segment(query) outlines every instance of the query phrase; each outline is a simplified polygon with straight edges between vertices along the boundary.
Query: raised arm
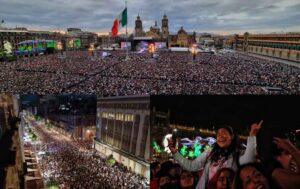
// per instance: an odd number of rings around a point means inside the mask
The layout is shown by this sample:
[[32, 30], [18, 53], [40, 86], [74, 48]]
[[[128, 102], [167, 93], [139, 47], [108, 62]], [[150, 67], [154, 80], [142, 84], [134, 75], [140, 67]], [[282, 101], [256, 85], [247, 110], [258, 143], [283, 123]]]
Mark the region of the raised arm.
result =
[[247, 144], [245, 153], [240, 157], [239, 161], [241, 165], [244, 164], [257, 161], [256, 160], [256, 145], [257, 147], [256, 140], [256, 136], [261, 127], [263, 120], [262, 120], [257, 124], [258, 123], [253, 123], [251, 126], [250, 135], [247, 139]]
[[185, 169], [192, 172], [197, 171], [202, 168], [203, 168], [208, 154], [210, 152], [203, 152], [202, 155], [193, 160], [189, 160], [181, 155], [177, 150], [175, 146], [175, 143], [171, 140], [173, 139], [168, 139], [168, 141], [169, 147], [172, 153], [175, 160]]
[[[289, 139], [283, 139], [275, 137], [274, 136], [273, 143], [275, 143], [278, 147], [279, 148], [280, 148], [284, 150], [290, 154], [295, 161], [297, 165], [298, 169], [300, 169], [300, 154], [298, 149], [291, 143]], [[298, 174], [300, 174], [299, 172]]]
[[208, 153], [209, 152], [203, 152], [200, 156], [193, 160], [190, 160], [184, 157], [178, 152], [177, 151], [174, 155], [174, 159], [185, 169], [192, 172], [197, 171], [204, 167], [205, 163]]

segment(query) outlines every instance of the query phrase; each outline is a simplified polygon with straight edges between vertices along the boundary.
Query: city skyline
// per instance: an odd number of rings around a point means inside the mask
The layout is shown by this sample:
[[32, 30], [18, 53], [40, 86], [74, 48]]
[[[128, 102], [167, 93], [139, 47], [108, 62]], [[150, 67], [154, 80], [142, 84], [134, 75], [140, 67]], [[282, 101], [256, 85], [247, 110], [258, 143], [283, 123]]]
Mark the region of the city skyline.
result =
[[[294, 32], [300, 31], [300, 14], [298, 10], [300, 9], [300, 3], [295, 0], [286, 0], [282, 1], [276, 0], [267, 0], [263, 2], [256, 0], [249, 2], [234, 0], [228, 0], [221, 2], [214, 0], [209, 2], [201, 0], [196, 2], [191, 0], [181, 1], [173, 0], [169, 1], [149, 2], [145, 0], [128, 0], [128, 33], [134, 33], [134, 21], [139, 14], [143, 22], [143, 27], [146, 32], [157, 20], [159, 28], [161, 25], [161, 20], [164, 14], [168, 15], [170, 32], [177, 32], [182, 25], [186, 31], [206, 32], [225, 35], [237, 33], [241, 34], [247, 31], [251, 33]], [[111, 0], [103, 2], [91, 0], [82, 2], [77, 0], [73, 1], [67, 1], [55, 0], [51, 2], [38, 2], [35, 0], [22, 1], [18, 0], [1, 2], [0, 13], [0, 19], [5, 21], [3, 27], [26, 27], [30, 29], [45, 30], [64, 31], [69, 27], [74, 27], [89, 31], [100, 33], [110, 32], [114, 20], [121, 12], [125, 6], [125, 1], [121, 1]], [[126, 32], [124, 28], [120, 32], [122, 33]]]

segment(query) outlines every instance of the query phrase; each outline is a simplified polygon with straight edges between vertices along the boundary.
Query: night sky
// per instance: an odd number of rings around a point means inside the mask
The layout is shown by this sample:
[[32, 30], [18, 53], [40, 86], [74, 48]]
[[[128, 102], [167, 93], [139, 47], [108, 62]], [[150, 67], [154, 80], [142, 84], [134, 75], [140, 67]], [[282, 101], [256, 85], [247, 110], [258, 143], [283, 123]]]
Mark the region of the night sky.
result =
[[[170, 119], [170, 123], [176, 124], [193, 126], [212, 129], [212, 126], [218, 127], [223, 124], [230, 124], [238, 133], [249, 134], [249, 126], [254, 122], [258, 122], [263, 119], [264, 121], [261, 129], [257, 136], [258, 152], [262, 157], [268, 157], [277, 148], [272, 143], [272, 138], [276, 136], [277, 137], [286, 138], [287, 134], [300, 128], [299, 108], [300, 106], [300, 96], [151, 96], [151, 109], [155, 106], [157, 111], [166, 111], [169, 109], [171, 113]], [[299, 135], [296, 135], [298, 139], [299, 141]]]
[[285, 132], [291, 129], [293, 130], [300, 127], [299, 111], [297, 111], [300, 106], [300, 97], [296, 96], [151, 96], [151, 107], [155, 106], [157, 111], [167, 111], [169, 108], [171, 112], [170, 122], [174, 124], [189, 125], [199, 127], [199, 126], [208, 127], [217, 126], [223, 124], [229, 124], [238, 130], [242, 128], [247, 128], [254, 122], [259, 122], [260, 120], [264, 120], [263, 127], [275, 133]]

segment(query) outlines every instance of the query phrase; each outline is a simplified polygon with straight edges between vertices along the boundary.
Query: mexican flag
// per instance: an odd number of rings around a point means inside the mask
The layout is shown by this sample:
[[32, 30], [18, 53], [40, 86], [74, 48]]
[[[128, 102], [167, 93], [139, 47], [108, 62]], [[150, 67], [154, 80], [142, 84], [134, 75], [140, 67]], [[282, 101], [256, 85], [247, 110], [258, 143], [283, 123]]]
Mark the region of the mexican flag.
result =
[[114, 20], [112, 30], [112, 35], [113, 37], [117, 36], [119, 30], [123, 27], [127, 25], [127, 8], [125, 8], [119, 16]]

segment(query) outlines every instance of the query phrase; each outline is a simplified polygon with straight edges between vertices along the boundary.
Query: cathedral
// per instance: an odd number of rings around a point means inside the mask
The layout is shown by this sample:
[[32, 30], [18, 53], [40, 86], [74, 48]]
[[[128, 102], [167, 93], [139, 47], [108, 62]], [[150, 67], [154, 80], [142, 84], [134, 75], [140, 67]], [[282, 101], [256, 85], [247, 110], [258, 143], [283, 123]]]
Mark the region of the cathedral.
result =
[[169, 34], [168, 19], [166, 15], [164, 15], [162, 20], [162, 24], [161, 31], [157, 24], [157, 21], [155, 21], [155, 25], [150, 27], [150, 30], [146, 32], [144, 32], [142, 24], [142, 19], [141, 21], [139, 14], [135, 22], [135, 37], [149, 37], [158, 38], [167, 39]]
[[139, 15], [137, 17], [135, 23], [135, 37], [145, 37], [154, 39], [156, 41], [166, 41], [168, 45], [166, 46], [171, 47], [189, 47], [194, 43], [196, 42], [196, 34], [195, 32], [191, 34], [190, 34], [183, 29], [183, 27], [180, 28], [176, 34], [170, 34], [169, 30], [169, 26], [168, 19], [167, 15], [165, 14], [162, 19], [162, 23], [161, 28], [157, 26], [157, 22], [156, 20], [154, 26], [151, 26], [149, 31], [144, 32], [143, 28], [142, 21]]

